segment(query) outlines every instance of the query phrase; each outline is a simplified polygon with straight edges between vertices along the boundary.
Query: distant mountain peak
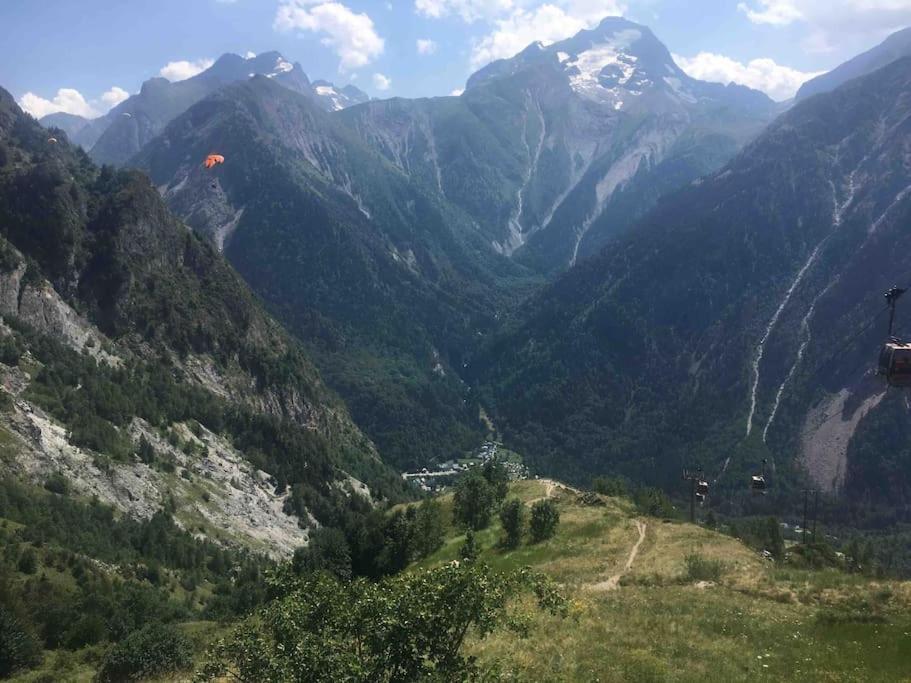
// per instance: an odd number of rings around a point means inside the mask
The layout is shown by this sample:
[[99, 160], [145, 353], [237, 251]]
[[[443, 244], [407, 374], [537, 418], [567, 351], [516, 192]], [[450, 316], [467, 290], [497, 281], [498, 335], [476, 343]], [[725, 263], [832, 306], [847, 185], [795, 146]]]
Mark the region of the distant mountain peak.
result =
[[330, 82], [323, 80], [318, 80], [313, 82], [313, 88], [314, 92], [318, 97], [326, 99], [330, 104], [329, 109], [332, 111], [339, 111], [346, 108], [369, 101], [369, 96], [361, 90], [355, 86], [350, 84], [343, 87], [339, 87]]
[[546, 46], [539, 41], [531, 44], [514, 57], [493, 62], [476, 73], [467, 81], [469, 89], [498, 78], [508, 77], [528, 68], [545, 66], [561, 72], [567, 85], [581, 98], [605, 105], [616, 110], [627, 109], [647, 94], [653, 93], [660, 97], [692, 105], [703, 98], [749, 100], [759, 107], [772, 106], [764, 95], [746, 88], [733, 90], [693, 79], [681, 70], [666, 47], [649, 28], [621, 17], [607, 17], [594, 28], [582, 30], [572, 37]]

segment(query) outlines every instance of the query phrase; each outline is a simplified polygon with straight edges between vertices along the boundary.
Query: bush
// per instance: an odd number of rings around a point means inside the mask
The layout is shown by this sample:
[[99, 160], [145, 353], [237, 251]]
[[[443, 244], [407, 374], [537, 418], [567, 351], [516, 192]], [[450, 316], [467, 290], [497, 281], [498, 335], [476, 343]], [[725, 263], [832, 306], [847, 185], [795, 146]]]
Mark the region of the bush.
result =
[[26, 629], [20, 621], [9, 611], [0, 606], [0, 678], [6, 678], [17, 671], [35, 666], [41, 661], [41, 647], [36, 637]]
[[34, 574], [37, 570], [37, 558], [33, 548], [27, 548], [20, 557], [18, 563], [18, 570], [23, 573], [29, 575]]
[[532, 541], [536, 543], [549, 539], [555, 534], [559, 521], [559, 512], [555, 503], [549, 500], [537, 501], [532, 507], [531, 514], [530, 530]]
[[635, 497], [635, 502], [638, 508], [642, 513], [653, 517], [664, 518], [672, 518], [675, 514], [674, 508], [670, 500], [664, 492], [655, 488], [642, 488], [637, 491]]
[[526, 514], [525, 509], [525, 505], [517, 499], [512, 499], [505, 504], [500, 512], [500, 518], [503, 528], [505, 534], [501, 541], [502, 547], [512, 549], [518, 547], [521, 543], [524, 531]]
[[63, 474], [59, 472], [56, 472], [49, 476], [44, 485], [45, 489], [53, 493], [60, 495], [67, 495], [69, 488], [69, 482]]
[[523, 629], [520, 620], [510, 618], [509, 606], [519, 596], [533, 594], [539, 607], [555, 614], [566, 614], [565, 601], [548, 578], [525, 569], [512, 572], [497, 572], [480, 563], [454, 563], [433, 569], [406, 573], [377, 582], [359, 580], [345, 584], [323, 573], [300, 578], [278, 575], [271, 588], [278, 597], [236, 630], [233, 635], [216, 646], [200, 675], [201, 680], [278, 681], [458, 681], [478, 679], [480, 672], [474, 659], [464, 656], [461, 648], [468, 635], [476, 642], [500, 628]]
[[95, 680], [101, 683], [141, 680], [191, 668], [193, 662], [190, 644], [183, 634], [172, 626], [160, 624], [153, 624], [132, 633], [120, 642], [112, 646], [105, 654]]
[[10, 366], [18, 366], [22, 351], [14, 338], [8, 335], [0, 338], [0, 362]]
[[685, 561], [685, 576], [688, 581], [709, 581], [718, 582], [725, 571], [725, 566], [723, 562], [719, 560], [708, 559], [697, 553], [693, 553], [686, 556]]
[[351, 554], [349, 545], [343, 532], [337, 529], [328, 527], [322, 527], [312, 532], [308, 546], [296, 549], [293, 559], [293, 566], [296, 573], [303, 574], [321, 571], [326, 571], [343, 580], [350, 579], [352, 574]]
[[619, 497], [628, 495], [628, 491], [625, 481], [617, 477], [607, 477], [602, 476], [595, 477], [592, 483], [592, 489], [597, 493], [608, 496], [615, 497]]

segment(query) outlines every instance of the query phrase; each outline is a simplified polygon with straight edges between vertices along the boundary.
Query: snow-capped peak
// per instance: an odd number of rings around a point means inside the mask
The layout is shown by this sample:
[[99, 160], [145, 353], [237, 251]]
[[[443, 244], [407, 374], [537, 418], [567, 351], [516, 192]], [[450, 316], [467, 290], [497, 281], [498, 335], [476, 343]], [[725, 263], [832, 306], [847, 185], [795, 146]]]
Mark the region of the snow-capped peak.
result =
[[266, 75], [269, 78], [274, 78], [284, 73], [290, 72], [294, 70], [294, 65], [286, 61], [282, 58], [278, 57], [272, 72]]
[[584, 97], [598, 101], [609, 101], [617, 110], [623, 106], [620, 97], [621, 90], [628, 94], [638, 95], [651, 83], [646, 74], [637, 72], [639, 58], [629, 49], [643, 36], [639, 30], [631, 28], [619, 31], [575, 54], [570, 54], [562, 49], [555, 54], [568, 76], [572, 89]]
[[334, 87], [327, 85], [317, 85], [315, 89], [316, 94], [322, 97], [328, 98], [331, 104], [332, 110], [337, 111], [341, 110], [345, 108], [340, 98], [339, 94]]

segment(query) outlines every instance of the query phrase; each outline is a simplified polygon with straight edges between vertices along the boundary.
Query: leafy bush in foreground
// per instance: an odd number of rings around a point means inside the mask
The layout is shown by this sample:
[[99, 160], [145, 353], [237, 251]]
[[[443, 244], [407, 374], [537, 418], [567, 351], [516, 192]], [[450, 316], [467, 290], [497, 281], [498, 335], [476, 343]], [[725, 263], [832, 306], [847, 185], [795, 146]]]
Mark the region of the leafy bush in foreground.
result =
[[345, 583], [323, 572], [296, 579], [285, 571], [273, 580], [273, 590], [279, 597], [237, 628], [233, 635], [215, 646], [198, 679], [212, 680], [224, 677], [244, 681], [285, 681], [294, 680], [323, 681], [407, 681], [428, 679], [471, 680], [480, 674], [474, 662], [461, 655], [462, 644], [470, 631], [480, 639], [501, 627], [522, 628], [508, 617], [508, 603], [525, 592], [535, 594], [539, 607], [561, 614], [565, 603], [548, 579], [527, 569], [506, 573], [495, 572], [484, 564], [454, 563], [439, 568], [396, 576], [377, 582], [362, 580]]

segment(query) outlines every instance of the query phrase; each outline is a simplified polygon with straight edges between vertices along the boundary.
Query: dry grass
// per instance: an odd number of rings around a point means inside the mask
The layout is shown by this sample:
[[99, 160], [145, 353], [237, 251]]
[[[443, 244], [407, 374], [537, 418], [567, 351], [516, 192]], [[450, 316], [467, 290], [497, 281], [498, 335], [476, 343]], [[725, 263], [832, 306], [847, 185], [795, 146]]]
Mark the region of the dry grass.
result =
[[[494, 668], [503, 680], [554, 681], [654, 681], [687, 682], [759, 680], [856, 681], [911, 681], [911, 584], [868, 580], [843, 573], [781, 569], [732, 538], [690, 525], [651, 519], [636, 561], [614, 592], [595, 592], [589, 587], [620, 572], [637, 537], [635, 510], [627, 500], [605, 499], [605, 506], [582, 506], [573, 492], [555, 490], [562, 520], [554, 539], [505, 553], [495, 547], [500, 530], [495, 526], [481, 534], [482, 560], [503, 568], [528, 565], [547, 573], [563, 585], [571, 606], [569, 618], [559, 618], [538, 612], [528, 602], [516, 606], [517, 614], [532, 624], [531, 635], [523, 641], [508, 631], [469, 644], [469, 650], [485, 666]], [[696, 584], [684, 578], [686, 556], [694, 554], [725, 563], [720, 583]], [[543, 496], [546, 483], [531, 481], [513, 484], [511, 494], [527, 501]], [[464, 537], [453, 535], [444, 548], [424, 565], [454, 558]]]

